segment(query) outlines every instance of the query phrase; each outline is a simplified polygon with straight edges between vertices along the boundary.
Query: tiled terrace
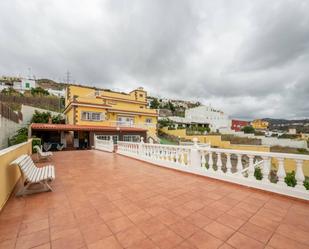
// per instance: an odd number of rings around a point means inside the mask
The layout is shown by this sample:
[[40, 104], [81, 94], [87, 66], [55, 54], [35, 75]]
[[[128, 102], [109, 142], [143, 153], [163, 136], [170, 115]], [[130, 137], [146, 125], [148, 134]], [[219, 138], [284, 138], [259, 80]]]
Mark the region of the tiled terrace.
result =
[[0, 215], [0, 248], [47, 248], [64, 249], [87, 248], [91, 249], [128, 248], [146, 249], [155, 248], [247, 248], [309, 248], [309, 204], [304, 202], [239, 186], [162, 168], [114, 154], [95, 151], [72, 151], [55, 153], [52, 163], [56, 166], [56, 180], [52, 185], [55, 192], [43, 193], [21, 198], [12, 197]]

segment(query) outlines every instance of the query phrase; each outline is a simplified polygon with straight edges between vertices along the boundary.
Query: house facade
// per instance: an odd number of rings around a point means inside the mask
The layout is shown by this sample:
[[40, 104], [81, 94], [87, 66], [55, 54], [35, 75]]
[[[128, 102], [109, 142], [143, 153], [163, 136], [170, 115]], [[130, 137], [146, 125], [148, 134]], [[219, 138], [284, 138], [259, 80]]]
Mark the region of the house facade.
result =
[[13, 84], [13, 88], [18, 91], [23, 92], [27, 90], [31, 90], [31, 88], [36, 88], [36, 84], [35, 80], [31, 79], [27, 79], [23, 78], [18, 81], [15, 81]]
[[[75, 86], [71, 85], [66, 89], [65, 108], [64, 113], [66, 117], [66, 124], [85, 127], [90, 126], [92, 130], [96, 130], [93, 127], [109, 127], [108, 132], [103, 132], [101, 128], [96, 132], [96, 135], [106, 136], [106, 138], [112, 136], [114, 140], [119, 140], [132, 141], [137, 140], [142, 136], [149, 139], [151, 138], [155, 140], [157, 137], [157, 123], [158, 115], [157, 110], [147, 108], [147, 93], [143, 88], [139, 88], [128, 93], [123, 93], [106, 90], [101, 90], [89, 87]], [[93, 138], [89, 137], [91, 141]]]
[[253, 120], [251, 123], [251, 126], [255, 129], [261, 130], [265, 130], [268, 129], [269, 123], [266, 121], [259, 119], [255, 119], [257, 120]]
[[232, 122], [231, 129], [235, 131], [241, 131], [242, 128], [246, 126], [249, 126], [250, 124], [250, 122], [242, 120], [237, 120], [233, 119]]

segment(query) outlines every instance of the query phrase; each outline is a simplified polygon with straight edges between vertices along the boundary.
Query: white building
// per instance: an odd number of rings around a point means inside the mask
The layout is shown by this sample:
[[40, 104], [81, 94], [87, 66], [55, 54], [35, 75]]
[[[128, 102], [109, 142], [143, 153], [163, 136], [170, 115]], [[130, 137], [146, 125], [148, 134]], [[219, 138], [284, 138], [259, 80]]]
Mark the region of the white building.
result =
[[31, 79], [27, 79], [23, 78], [19, 81], [17, 81], [13, 83], [13, 88], [18, 91], [21, 92], [23, 92], [27, 90], [31, 90], [31, 88], [35, 88], [36, 87], [36, 83], [35, 80]]
[[221, 130], [230, 130], [231, 128], [231, 121], [228, 116], [221, 111], [213, 108], [209, 105], [210, 106], [199, 106], [194, 108], [188, 109], [185, 112], [185, 117], [169, 117], [169, 119], [177, 123], [190, 124], [208, 124], [210, 129], [210, 130], [215, 132]]
[[59, 97], [63, 97], [64, 99], [65, 95], [65, 89], [60, 90], [48, 89], [47, 90], [51, 96], [52, 95]]
[[2, 82], [0, 82], [0, 92], [5, 89], [8, 89], [10, 86]]

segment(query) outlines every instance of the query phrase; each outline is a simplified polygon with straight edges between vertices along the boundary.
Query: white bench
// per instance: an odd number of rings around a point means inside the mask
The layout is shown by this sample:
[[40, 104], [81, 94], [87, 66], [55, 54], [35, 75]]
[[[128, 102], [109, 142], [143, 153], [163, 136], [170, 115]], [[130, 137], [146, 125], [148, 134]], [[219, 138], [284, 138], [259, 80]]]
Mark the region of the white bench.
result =
[[47, 183], [55, 179], [55, 170], [53, 165], [49, 165], [39, 168], [35, 165], [33, 161], [29, 155], [22, 155], [12, 162], [10, 165], [17, 165], [20, 167], [22, 175], [22, 183], [23, 183], [22, 187], [16, 194], [16, 196], [21, 196], [34, 193], [52, 191], [51, 186]]
[[39, 162], [40, 160], [41, 159], [50, 159], [53, 154], [52, 152], [43, 152], [40, 146], [38, 145], [36, 145], [32, 148], [36, 149], [37, 153], [37, 158]]

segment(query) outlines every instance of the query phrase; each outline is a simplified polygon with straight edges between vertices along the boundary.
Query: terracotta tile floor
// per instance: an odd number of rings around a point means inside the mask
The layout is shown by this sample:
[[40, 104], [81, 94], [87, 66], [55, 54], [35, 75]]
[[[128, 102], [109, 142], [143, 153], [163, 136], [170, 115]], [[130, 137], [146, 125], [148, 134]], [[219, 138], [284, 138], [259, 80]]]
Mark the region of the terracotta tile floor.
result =
[[256, 190], [162, 168], [121, 156], [97, 151], [56, 152], [51, 163], [56, 166], [56, 179], [53, 183], [54, 192], [38, 194], [21, 198], [11, 198], [0, 215], [0, 248], [43, 248], [81, 249], [110, 248], [139, 248], [143, 249], [158, 248], [166, 249], [173, 248], [299, 248], [309, 248], [309, 204], [304, 202]]

